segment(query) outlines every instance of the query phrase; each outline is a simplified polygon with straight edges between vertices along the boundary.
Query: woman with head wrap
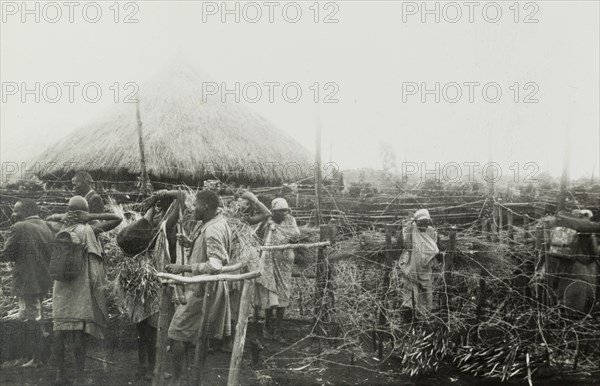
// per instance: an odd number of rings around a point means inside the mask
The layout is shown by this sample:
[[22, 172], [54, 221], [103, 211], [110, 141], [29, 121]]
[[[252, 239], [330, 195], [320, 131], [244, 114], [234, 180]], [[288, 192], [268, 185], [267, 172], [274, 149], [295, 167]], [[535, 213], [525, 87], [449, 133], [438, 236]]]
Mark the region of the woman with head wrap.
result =
[[[262, 275], [257, 281], [258, 283], [255, 303], [265, 309], [265, 324], [263, 332], [263, 336], [268, 339], [272, 338], [284, 342], [280, 329], [285, 309], [289, 304], [291, 292], [291, 284], [294, 253], [292, 249], [274, 251], [264, 250], [261, 255]], [[274, 215], [263, 225], [264, 233], [263, 239], [265, 245], [281, 245], [297, 241], [301, 234], [285, 198], [277, 198], [272, 201], [271, 209]], [[276, 319], [273, 325], [273, 310], [276, 310]]]
[[402, 306], [421, 313], [430, 312], [432, 307], [432, 260], [439, 252], [437, 245], [437, 233], [434, 228], [429, 213], [426, 209], [421, 209], [416, 211], [412, 220], [403, 228], [404, 248], [399, 263], [400, 272], [405, 284], [404, 289], [404, 297]]
[[[67, 233], [72, 237], [80, 241], [84, 248], [82, 269], [77, 277], [69, 281], [55, 281], [53, 291], [53, 307], [52, 314], [56, 336], [55, 356], [59, 367], [57, 382], [62, 383], [66, 382], [65, 356], [65, 340], [73, 341], [73, 346], [76, 368], [76, 384], [88, 384], [91, 380], [85, 379], [84, 374], [86, 353], [85, 344], [85, 333], [98, 339], [102, 337], [102, 331], [108, 324], [105, 292], [106, 286], [104, 268], [102, 257], [102, 250], [97, 240], [97, 235], [115, 228], [123, 220], [119, 215], [111, 213], [90, 214], [86, 200], [80, 196], [75, 196], [70, 199], [67, 213], [63, 215], [52, 215], [46, 219], [48, 226], [59, 235]], [[88, 224], [93, 221], [93, 225]]]

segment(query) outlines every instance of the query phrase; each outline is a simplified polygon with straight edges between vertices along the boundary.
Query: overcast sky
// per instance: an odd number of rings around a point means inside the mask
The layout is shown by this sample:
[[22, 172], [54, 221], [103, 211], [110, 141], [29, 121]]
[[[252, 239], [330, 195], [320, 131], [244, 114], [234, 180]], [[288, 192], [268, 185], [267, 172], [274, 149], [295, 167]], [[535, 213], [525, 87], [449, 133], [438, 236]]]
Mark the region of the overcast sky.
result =
[[[303, 96], [295, 104], [285, 100], [279, 86], [270, 104], [265, 85], [261, 101], [249, 105], [313, 151], [318, 109], [323, 130], [323, 158], [336, 162], [343, 168], [382, 167], [380, 144], [391, 144], [399, 162], [425, 162], [432, 167], [434, 162], [486, 162], [491, 158], [506, 168], [515, 163], [534, 162], [557, 176], [561, 172], [565, 144], [571, 141], [571, 172], [573, 177], [598, 175], [600, 82], [599, 43], [599, 1], [553, 1], [523, 2], [515, 9], [512, 2], [500, 2], [499, 8], [483, 1], [470, 8], [459, 2], [457, 7], [438, 2], [440, 22], [435, 22], [435, 14], [422, 14], [421, 2], [363, 1], [341, 1], [319, 4], [318, 16], [313, 2], [297, 2], [287, 6], [284, 2], [273, 5], [272, 24], [269, 20], [269, 7], [260, 1], [250, 8], [239, 2], [239, 23], [229, 14], [223, 24], [221, 2], [163, 1], [120, 3], [117, 16], [113, 2], [98, 2], [103, 15], [94, 24], [96, 6], [88, 6], [84, 20], [83, 2], [73, 10], [73, 22], [69, 23], [69, 9], [58, 2], [62, 15], [58, 20], [56, 9], [39, 6], [39, 23], [34, 14], [22, 15], [21, 2], [2, 2], [0, 75], [3, 87], [1, 118], [1, 162], [25, 160], [115, 105], [113, 83], [144, 82], [174, 58], [189, 57], [215, 79], [228, 85], [271, 82], [299, 84]], [[31, 88], [57, 82], [64, 93], [57, 103], [49, 103], [55, 92], [48, 88], [38, 104], [30, 94], [23, 103], [21, 90], [14, 91], [11, 85], [24, 83]], [[69, 102], [66, 82], [99, 83], [103, 97], [96, 103], [85, 102], [80, 87], [75, 89], [73, 104]], [[434, 94], [423, 95], [412, 86], [433, 88], [438, 81], [440, 101], [436, 103]], [[320, 84], [320, 108], [315, 107], [313, 84]], [[475, 82], [472, 104], [469, 100], [469, 82]], [[498, 102], [492, 103], [498, 88], [503, 92]], [[321, 103], [331, 92], [335, 103]], [[483, 85], [488, 85], [486, 97], [482, 95]], [[128, 91], [121, 90], [119, 104]], [[258, 8], [263, 16], [256, 22]], [[462, 97], [456, 97], [459, 84]], [[433, 10], [436, 2], [427, 2]], [[303, 15], [295, 17], [299, 7]]]

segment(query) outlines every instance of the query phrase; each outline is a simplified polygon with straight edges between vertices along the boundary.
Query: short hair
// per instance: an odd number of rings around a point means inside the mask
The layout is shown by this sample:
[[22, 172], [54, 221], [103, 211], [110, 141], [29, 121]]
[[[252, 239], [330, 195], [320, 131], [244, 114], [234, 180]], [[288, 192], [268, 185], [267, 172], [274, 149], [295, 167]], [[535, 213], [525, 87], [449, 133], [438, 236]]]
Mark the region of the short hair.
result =
[[39, 213], [39, 209], [37, 204], [34, 199], [25, 198], [23, 199], [19, 199], [16, 203], [20, 203], [25, 212], [30, 215], [36, 215]]
[[84, 171], [80, 171], [76, 172], [73, 178], [77, 178], [80, 179], [84, 182], [90, 184], [94, 182], [93, 178], [92, 177], [88, 172]]
[[208, 205], [209, 209], [217, 209], [219, 206], [220, 201], [218, 196], [217, 193], [211, 190], [200, 190], [196, 195], [196, 199], [205, 203]]

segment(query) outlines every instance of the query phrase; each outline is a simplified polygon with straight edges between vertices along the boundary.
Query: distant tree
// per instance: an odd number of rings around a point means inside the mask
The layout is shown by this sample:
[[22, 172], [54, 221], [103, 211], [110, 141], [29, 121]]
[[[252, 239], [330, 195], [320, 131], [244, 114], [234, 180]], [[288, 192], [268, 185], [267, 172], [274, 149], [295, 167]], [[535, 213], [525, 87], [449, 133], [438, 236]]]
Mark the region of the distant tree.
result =
[[397, 161], [395, 152], [391, 144], [389, 143], [380, 142], [380, 151], [382, 159], [382, 170], [388, 174], [393, 175], [397, 173]]

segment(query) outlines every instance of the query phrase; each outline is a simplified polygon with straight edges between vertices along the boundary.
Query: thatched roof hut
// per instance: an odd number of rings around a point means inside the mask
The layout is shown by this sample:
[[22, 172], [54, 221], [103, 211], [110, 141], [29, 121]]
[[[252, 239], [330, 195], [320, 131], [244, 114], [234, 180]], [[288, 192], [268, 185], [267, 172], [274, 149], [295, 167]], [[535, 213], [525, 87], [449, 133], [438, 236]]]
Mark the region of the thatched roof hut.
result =
[[[182, 182], [195, 185], [206, 179], [219, 178], [248, 183], [272, 183], [288, 179], [286, 173], [286, 165], [298, 165], [305, 172], [311, 159], [311, 153], [283, 131], [242, 103], [237, 103], [230, 97], [224, 103], [218, 95], [203, 98], [202, 89], [203, 83], [213, 81], [194, 65], [178, 63], [161, 71], [148, 82], [139, 86], [140, 107], [147, 172], [151, 181]], [[135, 180], [141, 172], [135, 103], [121, 103], [91, 124], [80, 128], [50, 147], [34, 160], [41, 166], [40, 177], [46, 180], [65, 180], [73, 170], [87, 170], [98, 180], [118, 181]], [[292, 166], [287, 170], [301, 170]]]

